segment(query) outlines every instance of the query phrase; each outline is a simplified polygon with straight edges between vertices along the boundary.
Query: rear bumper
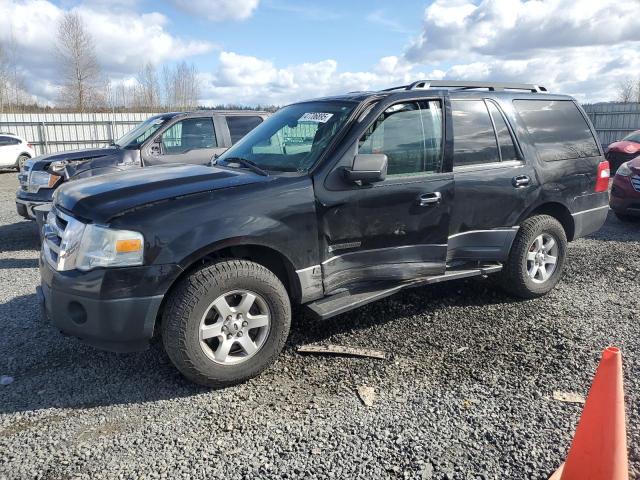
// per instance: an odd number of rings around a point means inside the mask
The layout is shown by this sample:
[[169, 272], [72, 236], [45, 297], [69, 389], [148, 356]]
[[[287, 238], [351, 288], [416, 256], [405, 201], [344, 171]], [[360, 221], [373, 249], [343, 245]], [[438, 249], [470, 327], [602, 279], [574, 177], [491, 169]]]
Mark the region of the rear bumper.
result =
[[602, 227], [606, 220], [609, 210], [609, 192], [598, 192], [590, 194], [576, 197], [573, 204], [574, 209], [571, 214], [574, 222], [574, 232], [573, 239], [579, 238], [588, 235], [597, 231]]

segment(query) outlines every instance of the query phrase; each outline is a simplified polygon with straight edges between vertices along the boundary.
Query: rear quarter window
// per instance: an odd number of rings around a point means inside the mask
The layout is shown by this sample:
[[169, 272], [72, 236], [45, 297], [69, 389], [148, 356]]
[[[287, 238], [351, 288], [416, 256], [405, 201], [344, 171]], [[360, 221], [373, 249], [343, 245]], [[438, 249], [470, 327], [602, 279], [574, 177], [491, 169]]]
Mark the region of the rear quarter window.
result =
[[250, 131], [257, 127], [262, 122], [262, 118], [258, 116], [226, 116], [226, 118], [230, 134], [232, 144], [234, 144], [238, 141]]
[[513, 104], [538, 151], [540, 158], [544, 161], [554, 161], [599, 156], [600, 154], [596, 141], [585, 119], [574, 102], [567, 100], [514, 100]]

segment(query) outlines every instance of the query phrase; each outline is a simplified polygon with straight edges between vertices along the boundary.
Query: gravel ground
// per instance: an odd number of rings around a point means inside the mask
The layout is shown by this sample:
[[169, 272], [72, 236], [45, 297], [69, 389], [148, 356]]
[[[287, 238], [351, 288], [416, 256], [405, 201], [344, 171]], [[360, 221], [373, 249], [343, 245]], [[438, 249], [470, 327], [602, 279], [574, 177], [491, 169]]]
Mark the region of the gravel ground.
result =
[[[258, 378], [240, 386], [217, 391], [196, 387], [179, 377], [158, 344], [145, 353], [121, 355], [97, 351], [39, 321], [34, 289], [39, 282], [35, 224], [20, 220], [14, 210], [15, 173], [0, 173], [0, 374], [15, 378], [11, 384], [0, 387], [0, 478], [299, 478], [544, 479], [563, 461], [582, 407], [552, 400], [554, 389], [586, 394], [602, 348], [612, 343], [623, 348], [631, 478], [640, 479], [640, 352], [638, 312], [640, 293], [640, 225], [624, 225], [612, 216], [597, 235], [571, 243], [569, 264], [560, 286], [545, 298], [518, 302], [493, 289], [489, 280], [459, 281], [408, 291], [320, 324], [297, 312], [291, 337], [277, 363]], [[388, 360], [301, 355], [295, 352], [297, 345], [319, 343], [382, 348], [391, 353]], [[364, 406], [356, 394], [358, 386], [373, 386], [376, 396], [373, 406]]]

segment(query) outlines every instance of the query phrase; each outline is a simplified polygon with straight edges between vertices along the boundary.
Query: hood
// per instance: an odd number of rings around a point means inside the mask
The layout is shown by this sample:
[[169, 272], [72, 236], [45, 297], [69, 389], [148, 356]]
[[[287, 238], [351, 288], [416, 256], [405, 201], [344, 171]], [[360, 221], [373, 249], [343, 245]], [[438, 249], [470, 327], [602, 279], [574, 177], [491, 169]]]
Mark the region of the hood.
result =
[[51, 162], [64, 160], [77, 161], [90, 160], [116, 154], [122, 150], [116, 147], [107, 147], [105, 148], [86, 149], [58, 152], [44, 155], [33, 158], [30, 162], [32, 167], [37, 170], [45, 169]]
[[614, 143], [610, 144], [607, 151], [610, 152], [618, 152], [628, 154], [640, 153], [640, 143], [629, 141], [622, 140]]
[[175, 164], [162, 166], [148, 167], [67, 182], [60, 187], [54, 195], [54, 203], [75, 215], [99, 223], [105, 223], [115, 216], [128, 210], [148, 204], [193, 194], [261, 182], [269, 181], [273, 178], [258, 175], [246, 170], [235, 170], [204, 166]]
[[634, 174], [640, 174], [640, 156], [638, 156], [628, 162], [628, 165]]

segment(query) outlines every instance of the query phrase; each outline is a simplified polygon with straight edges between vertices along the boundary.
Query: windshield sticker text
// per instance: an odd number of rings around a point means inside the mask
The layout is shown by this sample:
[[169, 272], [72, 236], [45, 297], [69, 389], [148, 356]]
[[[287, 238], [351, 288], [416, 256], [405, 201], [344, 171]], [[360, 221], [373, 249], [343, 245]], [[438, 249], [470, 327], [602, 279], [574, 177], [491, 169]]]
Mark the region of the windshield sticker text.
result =
[[310, 112], [306, 112], [299, 120], [300, 122], [304, 121], [322, 123], [326, 123], [333, 115], [332, 113]]

